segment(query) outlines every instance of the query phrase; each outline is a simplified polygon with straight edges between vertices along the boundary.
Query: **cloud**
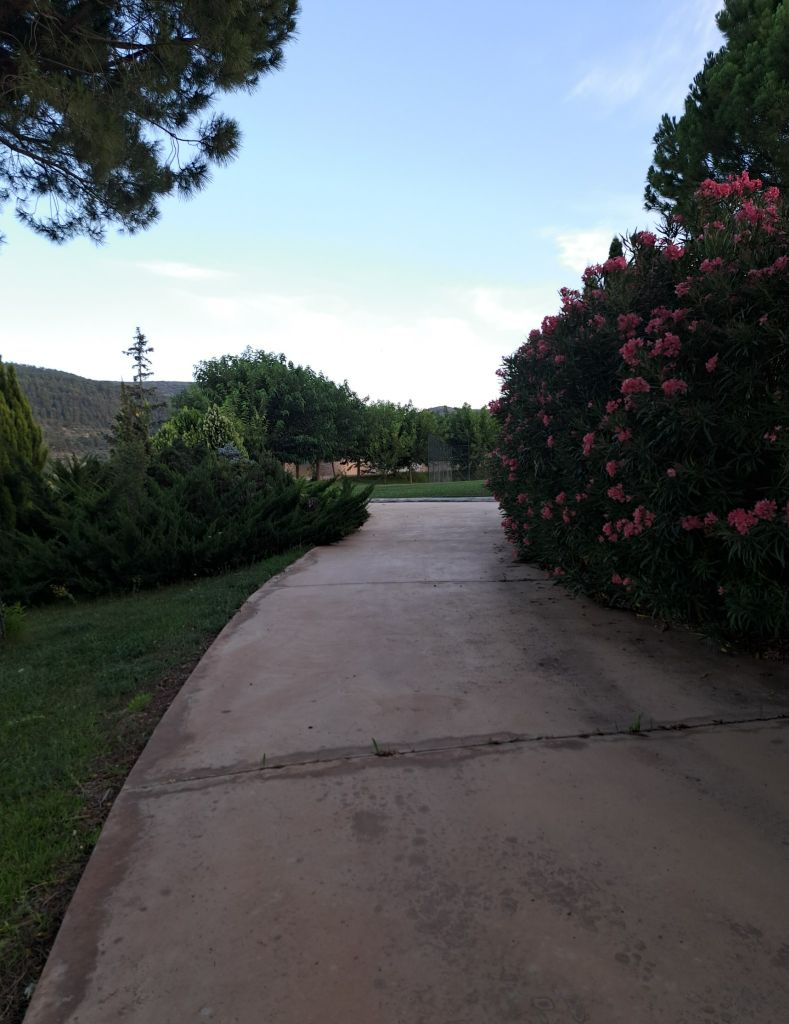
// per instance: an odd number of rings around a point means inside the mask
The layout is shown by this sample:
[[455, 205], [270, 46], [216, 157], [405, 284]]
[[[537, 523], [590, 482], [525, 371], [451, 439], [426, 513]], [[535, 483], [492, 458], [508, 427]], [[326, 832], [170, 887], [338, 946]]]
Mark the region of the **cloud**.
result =
[[176, 292], [170, 305], [179, 310], [178, 319], [150, 327], [168, 340], [158, 348], [157, 376], [165, 378], [181, 375], [175, 360], [182, 364], [188, 353], [189, 365], [227, 352], [240, 352], [247, 347], [285, 353], [293, 362], [308, 364], [337, 382], [347, 379], [356, 393], [373, 399], [412, 400], [418, 407], [468, 402], [477, 408], [491, 399], [499, 388], [495, 373], [504, 354], [514, 351], [529, 328], [536, 326], [549, 309], [524, 301], [518, 290], [479, 288], [435, 291], [422, 304], [404, 309], [401, 304], [352, 304], [335, 294], [281, 294], [241, 290], [232, 295], [190, 294], [186, 289]]
[[187, 263], [166, 261], [138, 262], [137, 266], [155, 275], [180, 280], [204, 280], [228, 278], [234, 276], [229, 272]]
[[585, 72], [568, 93], [567, 100], [583, 100], [596, 102], [609, 110], [629, 104], [642, 97], [653, 106], [653, 97], [659, 97], [662, 110], [680, 111], [690, 80], [700, 69], [707, 52], [719, 49], [724, 41], [715, 23], [715, 14], [723, 7], [723, 0], [679, 0], [649, 41], [645, 42], [627, 57], [613, 51], [608, 59], [596, 63]]
[[607, 105], [621, 105], [635, 98], [643, 90], [650, 73], [644, 65], [640, 64], [629, 68], [619, 69], [612, 73], [610, 66], [596, 67], [579, 80], [569, 94], [569, 98], [588, 97], [602, 101]]
[[580, 275], [591, 264], [603, 262], [607, 257], [608, 251], [615, 233], [612, 229], [598, 228], [595, 229], [556, 233], [553, 237], [559, 251], [559, 262]]
[[524, 305], [521, 296], [498, 288], [478, 287], [470, 290], [469, 303], [471, 311], [482, 324], [498, 331], [523, 332], [541, 320], [546, 313], [534, 304]]

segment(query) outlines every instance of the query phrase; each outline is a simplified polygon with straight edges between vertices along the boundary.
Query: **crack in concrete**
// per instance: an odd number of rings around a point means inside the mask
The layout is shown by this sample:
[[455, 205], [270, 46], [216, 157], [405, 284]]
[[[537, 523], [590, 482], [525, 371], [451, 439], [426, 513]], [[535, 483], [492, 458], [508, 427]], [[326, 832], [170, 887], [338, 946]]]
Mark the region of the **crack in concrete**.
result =
[[541, 743], [602, 740], [617, 737], [630, 737], [637, 740], [656, 734], [714, 730], [750, 725], [763, 725], [779, 722], [789, 722], [789, 711], [774, 715], [732, 719], [708, 718], [669, 720], [651, 723], [648, 727], [641, 725], [640, 716], [624, 728], [614, 723], [613, 728], [560, 734], [537, 734], [502, 732], [461, 737], [433, 738], [411, 744], [380, 744], [373, 739], [370, 746], [328, 749], [321, 752], [305, 752], [277, 756], [268, 761], [264, 754], [259, 764], [208, 770], [154, 781], [129, 788], [133, 792], [151, 791], [166, 786], [213, 781], [240, 776], [280, 772], [287, 769], [320, 766], [330, 768], [343, 763], [367, 760], [394, 759], [478, 749], [523, 746]]

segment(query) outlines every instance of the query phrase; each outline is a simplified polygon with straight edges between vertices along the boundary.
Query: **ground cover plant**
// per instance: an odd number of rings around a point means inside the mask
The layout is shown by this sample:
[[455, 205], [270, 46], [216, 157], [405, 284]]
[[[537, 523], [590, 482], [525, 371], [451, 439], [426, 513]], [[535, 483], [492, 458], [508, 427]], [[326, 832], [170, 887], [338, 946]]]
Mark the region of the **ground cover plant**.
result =
[[789, 632], [789, 360], [789, 220], [778, 191], [743, 173], [721, 184], [708, 180], [698, 189], [692, 221], [669, 220], [660, 235], [638, 231], [613, 249], [606, 263], [586, 269], [581, 290], [562, 289], [562, 311], [549, 317], [503, 365], [501, 396], [490, 405], [503, 433], [492, 462], [491, 483], [505, 513], [503, 524], [519, 558], [537, 563], [572, 587], [615, 605], [640, 610], [670, 621], [699, 624], [715, 634], [731, 638], [788, 636]]
[[0, 983], [0, 1020], [21, 1021], [26, 989], [36, 980], [66, 905], [115, 794], [153, 727], [205, 648], [248, 595], [302, 553], [296, 549], [227, 574], [122, 597], [74, 602], [65, 596], [51, 606], [25, 611], [23, 622], [0, 647]]

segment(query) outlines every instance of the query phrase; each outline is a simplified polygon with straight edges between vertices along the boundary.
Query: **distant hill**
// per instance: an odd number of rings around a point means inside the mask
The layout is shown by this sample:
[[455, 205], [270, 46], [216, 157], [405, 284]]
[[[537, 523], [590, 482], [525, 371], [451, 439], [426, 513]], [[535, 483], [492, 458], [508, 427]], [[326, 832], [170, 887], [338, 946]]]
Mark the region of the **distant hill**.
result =
[[[102, 457], [109, 453], [107, 437], [119, 407], [120, 397], [120, 382], [96, 381], [61, 371], [14, 363], [20, 386], [30, 401], [34, 414], [41, 425], [52, 457], [65, 458], [71, 455], [82, 456], [93, 454]], [[174, 396], [188, 386], [189, 382], [171, 381], [151, 381], [148, 386], [153, 393], [151, 401], [169, 403]], [[162, 412], [166, 418], [166, 407]]]

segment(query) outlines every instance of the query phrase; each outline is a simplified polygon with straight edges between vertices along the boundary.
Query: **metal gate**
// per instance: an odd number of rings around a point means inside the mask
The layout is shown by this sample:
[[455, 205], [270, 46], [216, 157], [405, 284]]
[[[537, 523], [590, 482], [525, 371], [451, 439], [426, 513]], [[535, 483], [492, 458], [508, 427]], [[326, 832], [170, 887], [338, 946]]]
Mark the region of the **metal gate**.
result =
[[430, 482], [440, 482], [471, 478], [470, 445], [466, 443], [454, 444], [449, 444], [436, 435], [430, 434], [428, 438], [428, 474]]

